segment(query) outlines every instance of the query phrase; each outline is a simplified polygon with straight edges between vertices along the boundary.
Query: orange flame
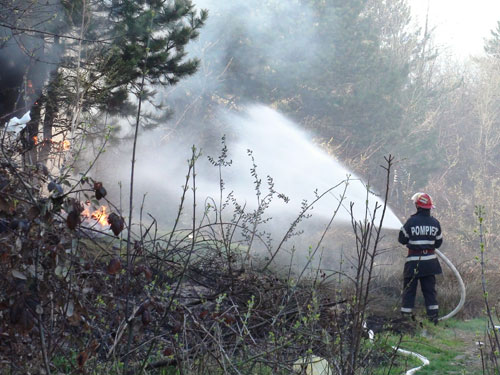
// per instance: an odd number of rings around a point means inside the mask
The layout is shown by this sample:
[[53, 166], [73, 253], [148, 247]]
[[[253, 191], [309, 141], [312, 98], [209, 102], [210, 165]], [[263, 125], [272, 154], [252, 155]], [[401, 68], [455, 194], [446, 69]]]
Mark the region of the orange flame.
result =
[[99, 222], [99, 224], [103, 226], [108, 225], [108, 220], [107, 222], [108, 216], [107, 212], [106, 214], [107, 208], [106, 206], [101, 206], [98, 210], [93, 212], [91, 216], [93, 219]]
[[109, 225], [108, 220], [108, 216], [110, 215], [106, 212], [108, 211], [108, 206], [102, 206], [90, 213], [90, 203], [86, 203], [86, 208], [82, 211], [81, 215], [86, 218], [90, 218], [97, 221], [101, 226], [105, 226]]
[[[71, 142], [68, 140], [64, 140], [59, 142], [52, 139], [45, 139], [41, 142], [44, 144], [52, 144], [58, 146], [58, 150], [66, 151], [70, 150], [71, 146]], [[40, 142], [40, 138], [37, 136], [33, 136], [32, 139], [33, 140], [35, 145], [36, 145]]]

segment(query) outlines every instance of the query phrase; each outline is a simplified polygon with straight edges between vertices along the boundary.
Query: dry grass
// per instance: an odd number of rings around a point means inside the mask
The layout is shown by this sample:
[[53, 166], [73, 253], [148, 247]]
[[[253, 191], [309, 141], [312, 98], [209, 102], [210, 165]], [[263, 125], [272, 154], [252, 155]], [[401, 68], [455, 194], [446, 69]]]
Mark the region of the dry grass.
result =
[[[389, 315], [398, 314], [401, 302], [402, 281], [402, 259], [381, 271], [373, 281], [370, 311], [376, 314], [384, 314]], [[456, 266], [466, 286], [466, 300], [463, 308], [456, 317], [466, 319], [477, 318], [484, 315], [484, 295], [481, 283], [481, 272], [479, 263], [475, 259], [471, 259], [463, 261], [451, 259]], [[437, 283], [438, 299], [440, 307], [440, 315], [444, 315], [454, 309], [460, 300], [460, 291], [456, 277], [442, 261], [443, 274], [437, 277]], [[490, 260], [486, 274], [488, 299], [493, 306], [500, 305], [500, 270], [495, 266], [499, 262]], [[415, 307], [418, 314], [425, 314], [424, 301], [420, 290], [418, 290]]]

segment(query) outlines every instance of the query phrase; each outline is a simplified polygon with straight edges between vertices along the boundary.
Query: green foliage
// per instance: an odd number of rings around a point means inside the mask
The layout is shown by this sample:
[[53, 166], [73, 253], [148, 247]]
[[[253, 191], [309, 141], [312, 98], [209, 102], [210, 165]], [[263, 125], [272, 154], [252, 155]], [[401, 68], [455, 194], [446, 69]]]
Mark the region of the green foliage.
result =
[[[123, 1], [99, 1], [85, 35], [89, 38], [99, 35], [99, 39], [110, 42], [94, 45], [90, 52], [92, 59], [87, 62], [89, 69], [87, 77], [89, 87], [84, 106], [94, 106], [113, 115], [127, 116], [134, 113], [133, 106], [130, 100], [130, 93], [150, 101], [154, 95], [153, 87], [158, 85], [163, 86], [174, 85], [181, 79], [194, 73], [200, 62], [195, 59], [187, 59], [185, 48], [188, 43], [196, 38], [207, 17], [207, 11], [202, 10], [198, 15], [191, 0], [175, 1], [141, 1], [121, 0]], [[141, 93], [139, 82], [143, 77], [149, 88]]]
[[[483, 374], [479, 357], [479, 349], [475, 342], [483, 340], [487, 322], [483, 319], [476, 319], [465, 321], [452, 319], [435, 326], [431, 323], [425, 321], [413, 336], [406, 335], [402, 337], [388, 335], [385, 339], [388, 345], [398, 345], [401, 349], [413, 351], [424, 356], [429, 359], [430, 363], [417, 372], [421, 374], [433, 374], [437, 373], [444, 374]], [[423, 364], [414, 358], [397, 354], [397, 358], [389, 373], [387, 366], [377, 367], [375, 374], [397, 374]]]
[[[129, 117], [135, 115], [135, 102], [139, 97], [151, 103], [155, 110], [163, 109], [161, 103], [154, 101], [155, 87], [174, 85], [197, 70], [199, 63], [198, 59], [188, 59], [185, 47], [196, 38], [207, 17], [207, 10], [197, 11], [191, 0], [164, 1], [99, 0], [90, 2], [79, 0], [64, 0], [59, 4], [49, 0], [45, 5], [33, 0], [22, 4], [1, 4], [7, 14], [23, 11], [22, 22], [19, 26], [35, 30], [36, 39], [30, 33], [22, 32], [18, 42], [14, 43], [8, 37], [4, 45], [0, 45], [0, 58], [20, 61], [5, 64], [15, 66], [18, 71], [18, 82], [5, 84], [14, 85], [8, 102], [3, 108], [10, 116], [15, 108], [14, 104], [18, 97], [25, 101], [26, 111], [36, 102], [32, 112], [32, 121], [29, 126], [28, 142], [39, 133], [39, 123], [43, 123], [43, 138], [51, 143], [52, 134], [71, 131], [72, 135], [77, 127], [82, 131], [90, 131], [80, 116], [83, 112], [87, 119], [105, 112], [107, 116]], [[166, 118], [171, 113], [165, 109], [160, 115], [146, 117], [145, 124], [151, 125]], [[7, 35], [9, 30], [0, 26], [0, 32]], [[140, 89], [143, 78], [147, 89]], [[94, 126], [91, 132], [99, 133], [99, 128]], [[48, 84], [44, 81], [52, 70]], [[49, 18], [43, 18], [43, 14], [50, 14]], [[31, 84], [33, 89], [24, 89]], [[44, 34], [48, 38], [38, 38]], [[104, 121], [96, 121], [99, 126]], [[4, 80], [12, 79], [6, 76]]]

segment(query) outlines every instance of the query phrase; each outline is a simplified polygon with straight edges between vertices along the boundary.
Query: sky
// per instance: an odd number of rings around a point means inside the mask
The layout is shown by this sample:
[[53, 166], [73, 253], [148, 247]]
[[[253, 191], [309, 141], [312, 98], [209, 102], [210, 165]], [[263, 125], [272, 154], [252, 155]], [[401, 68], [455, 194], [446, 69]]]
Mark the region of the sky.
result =
[[500, 19], [500, 0], [410, 0], [410, 4], [415, 16], [418, 17], [419, 24], [424, 25], [427, 7], [429, 7], [429, 24], [436, 27], [436, 41], [445, 51], [453, 54], [460, 58], [465, 58], [471, 55], [477, 55], [483, 53], [483, 42], [484, 38], [489, 38], [491, 30], [496, 28], [497, 23]]

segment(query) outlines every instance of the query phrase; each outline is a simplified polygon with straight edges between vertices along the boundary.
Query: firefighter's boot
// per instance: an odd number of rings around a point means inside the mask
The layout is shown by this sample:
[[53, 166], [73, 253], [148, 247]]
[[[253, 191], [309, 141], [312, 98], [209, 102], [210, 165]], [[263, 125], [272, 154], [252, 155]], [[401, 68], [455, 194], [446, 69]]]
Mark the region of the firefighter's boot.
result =
[[428, 314], [428, 320], [434, 324], [435, 325], [437, 325], [439, 321], [438, 316], [437, 310], [431, 314]]

